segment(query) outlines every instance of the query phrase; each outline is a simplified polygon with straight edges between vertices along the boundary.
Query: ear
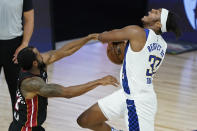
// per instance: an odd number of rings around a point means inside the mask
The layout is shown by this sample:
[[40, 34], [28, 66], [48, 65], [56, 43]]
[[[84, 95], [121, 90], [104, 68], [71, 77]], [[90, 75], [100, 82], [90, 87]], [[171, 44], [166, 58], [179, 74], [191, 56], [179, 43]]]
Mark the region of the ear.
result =
[[38, 66], [38, 62], [36, 61], [37, 60], [33, 61], [33, 66], [36, 67]]

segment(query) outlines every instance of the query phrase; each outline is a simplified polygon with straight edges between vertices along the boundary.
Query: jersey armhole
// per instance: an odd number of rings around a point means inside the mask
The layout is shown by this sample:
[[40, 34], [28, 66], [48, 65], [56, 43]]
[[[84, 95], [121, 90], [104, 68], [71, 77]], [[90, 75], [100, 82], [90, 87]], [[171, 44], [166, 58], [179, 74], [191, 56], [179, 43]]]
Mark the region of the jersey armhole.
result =
[[144, 29], [144, 30], [146, 34], [146, 41], [148, 39], [149, 31], [149, 29]]
[[[150, 30], [145, 28], [144, 30], [146, 35], [146, 41], [147, 41], [149, 34]], [[137, 52], [132, 50], [131, 46], [130, 49], [133, 53], [140, 53], [143, 49], [144, 51], [144, 49], [146, 45], [146, 43], [143, 48], [139, 51]], [[129, 42], [130, 44], [130, 41]]]

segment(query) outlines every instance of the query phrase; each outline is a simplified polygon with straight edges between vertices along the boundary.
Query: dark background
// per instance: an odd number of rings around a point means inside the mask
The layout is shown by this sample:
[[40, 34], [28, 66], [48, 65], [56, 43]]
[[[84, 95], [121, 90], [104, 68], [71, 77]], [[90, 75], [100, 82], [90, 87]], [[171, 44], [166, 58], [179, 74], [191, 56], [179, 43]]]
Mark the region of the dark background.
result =
[[[181, 35], [180, 40], [184, 41], [189, 42], [197, 43], [197, 30], [194, 30], [190, 24], [186, 15], [184, 5], [183, 0], [148, 0], [148, 10], [154, 8], [160, 8], [162, 7], [168, 9], [173, 12], [177, 14], [180, 18], [179, 20], [179, 24], [183, 32], [182, 37]], [[166, 34], [162, 36], [164, 36], [166, 40], [171, 40], [176, 39], [175, 36], [171, 33], [166, 33]], [[193, 0], [187, 0], [187, 2], [191, 2]]]
[[134, 24], [141, 25], [141, 19], [145, 14], [147, 7], [147, 0], [138, 0], [134, 1], [132, 0], [117, 0], [119, 1], [113, 0], [73, 0], [69, 1], [65, 0], [53, 0], [54, 22], [55, 36], [55, 40], [58, 41], [67, 40], [69, 39], [81, 37], [91, 33], [99, 33], [104, 31], [113, 29], [117, 28], [121, 28], [128, 25]]

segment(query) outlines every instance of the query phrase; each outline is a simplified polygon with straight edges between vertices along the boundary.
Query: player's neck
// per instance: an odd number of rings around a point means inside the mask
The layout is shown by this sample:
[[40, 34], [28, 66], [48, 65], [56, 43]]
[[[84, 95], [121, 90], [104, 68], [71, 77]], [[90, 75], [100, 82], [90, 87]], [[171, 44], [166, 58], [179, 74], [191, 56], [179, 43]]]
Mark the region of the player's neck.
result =
[[38, 75], [40, 74], [40, 70], [37, 68], [34, 67], [30, 70], [28, 71], [33, 74]]
[[159, 29], [155, 29], [154, 26], [144, 25], [144, 28], [150, 29], [154, 31], [156, 33], [154, 34], [161, 35], [161, 33], [157, 30]]

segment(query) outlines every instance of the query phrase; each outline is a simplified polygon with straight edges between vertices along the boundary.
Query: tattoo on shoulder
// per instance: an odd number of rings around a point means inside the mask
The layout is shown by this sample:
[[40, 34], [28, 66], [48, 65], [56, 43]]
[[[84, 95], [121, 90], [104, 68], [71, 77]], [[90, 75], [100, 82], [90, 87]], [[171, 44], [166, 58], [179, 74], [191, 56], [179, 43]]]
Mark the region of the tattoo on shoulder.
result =
[[39, 90], [41, 90], [39, 89], [45, 85], [45, 83], [41, 78], [37, 77], [33, 77], [31, 78], [25, 79], [21, 84], [21, 90], [25, 91], [26, 92], [37, 92]]
[[22, 82], [21, 87], [21, 91], [22, 89], [23, 94], [25, 97], [29, 95], [30, 94], [36, 94], [40, 95], [44, 97], [60, 97], [64, 96], [63, 91], [63, 86], [56, 84], [46, 84], [41, 78], [37, 77], [33, 77], [33, 78], [26, 79]]

